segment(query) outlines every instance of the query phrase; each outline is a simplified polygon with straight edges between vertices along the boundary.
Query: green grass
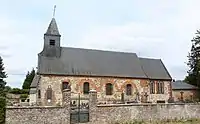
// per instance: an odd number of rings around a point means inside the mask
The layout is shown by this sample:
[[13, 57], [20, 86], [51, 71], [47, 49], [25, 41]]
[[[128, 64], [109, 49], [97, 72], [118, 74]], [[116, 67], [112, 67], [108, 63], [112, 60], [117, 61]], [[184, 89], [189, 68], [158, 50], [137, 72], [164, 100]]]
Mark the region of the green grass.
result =
[[132, 121], [120, 123], [121, 122], [115, 122], [111, 124], [200, 124], [200, 119], [189, 119], [185, 120], [187, 119], [183, 119], [179, 120], [175, 119], [173, 120], [169, 120], [155, 121]]

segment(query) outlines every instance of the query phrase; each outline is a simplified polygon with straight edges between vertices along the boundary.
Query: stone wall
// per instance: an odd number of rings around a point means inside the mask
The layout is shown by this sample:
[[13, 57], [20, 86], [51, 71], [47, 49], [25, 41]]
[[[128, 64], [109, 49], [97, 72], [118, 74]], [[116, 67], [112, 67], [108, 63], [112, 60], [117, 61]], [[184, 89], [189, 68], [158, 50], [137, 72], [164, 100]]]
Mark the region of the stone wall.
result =
[[17, 107], [18, 108], [11, 107], [13, 108], [7, 108], [6, 115], [6, 124], [68, 124], [66, 123], [70, 121], [66, 119], [69, 113], [64, 109], [60, 107], [30, 107], [24, 108], [26, 107], [21, 108]]
[[124, 104], [96, 105], [97, 101], [97, 100], [94, 90], [91, 94], [90, 99], [90, 123], [93, 124], [104, 124], [118, 122], [124, 122], [136, 120], [150, 120], [179, 119], [186, 118], [184, 119], [195, 118], [200, 118], [200, 105], [198, 104], [147, 104], [149, 103], [143, 104], [145, 103], [139, 104]]
[[[89, 96], [89, 116], [90, 124], [109, 124], [109, 123], [118, 121], [119, 122], [124, 122], [134, 120], [150, 120], [169, 119], [196, 118], [200, 118], [200, 105], [196, 104], [153, 104], [145, 103], [147, 104], [142, 103], [136, 104], [113, 104], [97, 105], [97, 93], [95, 90], [91, 90]], [[13, 107], [8, 107], [6, 113], [6, 123], [9, 124], [69, 124], [70, 122], [70, 109], [71, 91], [70, 93], [68, 89], [63, 91], [63, 100], [62, 107]]]
[[[44, 106], [47, 105], [46, 93], [49, 86], [51, 86], [53, 93], [52, 98], [52, 102], [51, 100], [53, 106], [60, 105], [62, 105], [62, 82], [67, 82], [71, 85], [72, 97], [76, 97], [77, 93], [81, 93], [81, 97], [88, 97], [88, 95], [84, 95], [83, 92], [83, 86], [84, 82], [88, 82], [90, 87], [90, 90], [96, 90], [97, 92], [97, 96], [99, 101], [109, 101], [120, 100], [121, 98], [121, 93], [124, 92], [127, 84], [131, 84], [132, 86], [132, 95], [130, 96], [124, 96], [125, 100], [130, 100], [132, 101], [136, 99], [136, 92], [140, 92], [138, 93], [143, 96], [146, 91], [148, 94], [148, 101], [152, 102], [156, 102], [157, 100], [161, 100], [166, 102], [169, 98], [171, 89], [170, 88], [170, 82], [168, 81], [164, 81], [164, 94], [150, 94], [149, 81], [150, 80], [142, 79], [122, 78], [118, 78], [98, 77], [83, 77], [63, 76], [43, 75], [42, 75], [39, 83], [38, 88], [41, 92], [41, 99], [38, 100], [40, 104], [40, 105]], [[106, 95], [105, 88], [105, 84], [109, 83], [113, 84], [113, 95]]]
[[147, 105], [143, 104], [139, 105], [102, 105], [97, 107], [96, 110], [96, 114], [93, 118], [93, 116], [90, 116], [94, 119], [90, 119], [94, 122], [96, 122], [96, 124], [105, 124], [113, 122], [124, 122], [136, 120], [162, 120], [167, 119], [179, 119], [186, 118], [184, 119], [193, 118], [200, 118], [200, 105], [191, 105], [187, 104], [181, 105], [182, 104], [177, 105], [169, 104], [157, 104], [159, 105], [153, 104], [150, 105], [146, 104]]
[[69, 90], [64, 90], [63, 93], [63, 102], [62, 107], [43, 107], [45, 106], [39, 107], [30, 107], [32, 106], [26, 107], [7, 107], [6, 112], [6, 124], [69, 124], [70, 122], [70, 106], [71, 94]]

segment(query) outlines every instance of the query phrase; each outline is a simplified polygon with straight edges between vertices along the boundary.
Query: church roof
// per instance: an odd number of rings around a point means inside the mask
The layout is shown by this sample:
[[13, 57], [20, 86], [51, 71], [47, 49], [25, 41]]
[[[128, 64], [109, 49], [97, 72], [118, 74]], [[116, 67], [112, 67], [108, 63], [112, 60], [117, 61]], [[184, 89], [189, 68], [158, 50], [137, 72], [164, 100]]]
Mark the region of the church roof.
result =
[[55, 18], [52, 18], [52, 19], [47, 30], [45, 34], [48, 35], [60, 35], [59, 31], [58, 30], [57, 24]]
[[138, 58], [140, 59], [140, 63], [144, 72], [148, 78], [153, 79], [167, 79], [165, 80], [171, 79], [171, 77], [163, 63], [160, 59], [154, 59], [142, 58]]
[[172, 90], [188, 90], [197, 89], [199, 88], [195, 86], [187, 83], [183, 81], [174, 81], [176, 82], [172, 82]]
[[38, 87], [37, 86], [40, 79], [40, 76], [36, 74], [33, 79], [32, 84], [31, 82], [30, 88]]
[[38, 73], [41, 74], [46, 74], [65, 75], [69, 75], [94, 76], [98, 76], [119, 77], [143, 78], [158, 79], [162, 79], [171, 80], [171, 77], [160, 59], [154, 59], [140, 58], [134, 53], [117, 52], [109, 51], [95, 50], [78, 48], [62, 47], [61, 48], [61, 56], [60, 58], [52, 57], [46, 57], [42, 55], [42, 53], [38, 54], [39, 58], [38, 63]]

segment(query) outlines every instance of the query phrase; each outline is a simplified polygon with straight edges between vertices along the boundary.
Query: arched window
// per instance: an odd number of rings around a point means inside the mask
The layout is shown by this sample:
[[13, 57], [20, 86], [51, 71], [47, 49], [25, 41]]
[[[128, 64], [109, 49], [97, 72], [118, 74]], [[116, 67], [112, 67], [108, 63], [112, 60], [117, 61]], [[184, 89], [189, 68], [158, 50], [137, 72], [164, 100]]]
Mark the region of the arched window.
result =
[[150, 94], [155, 94], [155, 82], [154, 81], [150, 81]]
[[83, 93], [85, 94], [89, 94], [89, 83], [87, 82], [86, 81], [83, 85]]
[[157, 94], [164, 94], [164, 82], [160, 81], [158, 81], [157, 84]]
[[62, 85], [63, 90], [66, 89], [70, 88], [69, 87], [69, 82], [63, 82]]
[[47, 90], [47, 100], [51, 100], [52, 98], [52, 89], [50, 85]]
[[126, 87], [126, 95], [132, 95], [132, 85], [131, 84], [127, 84]]
[[113, 85], [111, 83], [107, 83], [109, 84], [106, 84], [106, 95], [112, 95], [113, 93]]

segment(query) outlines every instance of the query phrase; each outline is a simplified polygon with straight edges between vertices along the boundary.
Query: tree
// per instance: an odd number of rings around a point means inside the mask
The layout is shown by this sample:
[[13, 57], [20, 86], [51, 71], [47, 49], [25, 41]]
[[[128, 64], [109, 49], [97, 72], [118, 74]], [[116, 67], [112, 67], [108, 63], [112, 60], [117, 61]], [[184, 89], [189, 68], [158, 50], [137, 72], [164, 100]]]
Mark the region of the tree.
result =
[[35, 75], [35, 72], [34, 67], [30, 73], [28, 72], [25, 79], [23, 84], [22, 89], [30, 89], [30, 86]]
[[188, 61], [187, 65], [188, 65], [190, 69], [188, 71], [188, 76], [186, 76], [185, 81], [190, 84], [194, 85], [200, 88], [200, 30], [197, 30], [196, 35], [191, 41], [192, 41], [192, 45], [191, 50], [188, 57]]
[[4, 123], [5, 121], [5, 117], [6, 103], [6, 97], [5, 99], [6, 95], [4, 90], [5, 88], [6, 82], [4, 80], [7, 76], [4, 70], [4, 67], [3, 60], [0, 55], [0, 123]]

